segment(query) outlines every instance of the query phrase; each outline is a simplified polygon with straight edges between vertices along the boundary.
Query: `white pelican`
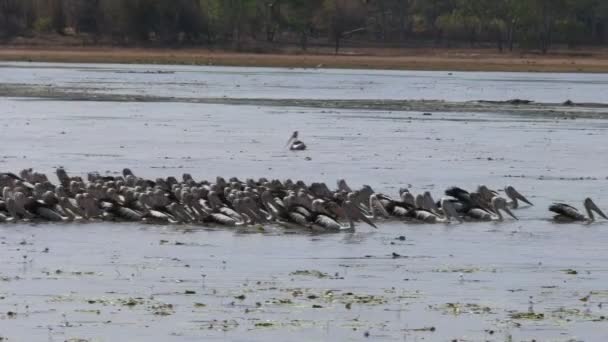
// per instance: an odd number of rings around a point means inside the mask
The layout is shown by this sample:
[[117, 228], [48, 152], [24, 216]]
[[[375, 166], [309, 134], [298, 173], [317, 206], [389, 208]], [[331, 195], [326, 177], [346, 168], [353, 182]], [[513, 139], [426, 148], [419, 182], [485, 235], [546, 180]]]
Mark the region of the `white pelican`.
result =
[[286, 145], [287, 148], [288, 146], [290, 150], [295, 151], [301, 151], [306, 150], [306, 146], [303, 142], [298, 139], [298, 131], [294, 131], [292, 135], [288, 141]]

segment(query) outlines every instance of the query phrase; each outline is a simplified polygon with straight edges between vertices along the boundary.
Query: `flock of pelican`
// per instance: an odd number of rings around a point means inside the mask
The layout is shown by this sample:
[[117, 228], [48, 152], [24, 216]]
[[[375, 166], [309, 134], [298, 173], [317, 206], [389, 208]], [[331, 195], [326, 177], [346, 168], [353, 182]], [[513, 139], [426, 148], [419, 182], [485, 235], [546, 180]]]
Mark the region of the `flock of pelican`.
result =
[[[174, 177], [153, 180], [137, 177], [130, 169], [124, 169], [121, 176], [102, 176], [97, 173], [89, 173], [86, 181], [80, 177], [70, 177], [62, 167], [56, 170], [58, 184], [51, 183], [46, 175], [29, 169], [23, 170], [17, 175], [13, 173], [0, 173], [0, 186], [2, 193], [0, 204], [0, 222], [66, 222], [113, 221], [142, 222], [160, 224], [211, 224], [234, 227], [273, 223], [289, 228], [317, 231], [331, 231], [352, 230], [359, 221], [376, 228], [376, 221], [389, 219], [428, 224], [473, 221], [500, 221], [517, 218], [513, 211], [523, 205], [533, 206], [528, 199], [511, 186], [506, 187], [503, 196], [483, 185], [471, 192], [455, 187], [447, 189], [443, 197], [437, 202], [428, 191], [416, 196], [406, 189], [400, 189], [398, 199], [377, 192], [367, 185], [354, 190], [343, 180], [339, 180], [336, 189], [332, 190], [324, 183], [306, 184], [302, 181], [257, 179], [240, 180], [234, 177], [227, 181], [219, 176], [214, 182], [194, 180], [190, 174], [183, 174], [181, 182]], [[556, 214], [554, 221], [561, 222], [593, 221], [595, 212], [604, 219], [608, 219], [590, 198], [583, 203], [588, 217], [566, 204], [553, 204], [549, 209]]]

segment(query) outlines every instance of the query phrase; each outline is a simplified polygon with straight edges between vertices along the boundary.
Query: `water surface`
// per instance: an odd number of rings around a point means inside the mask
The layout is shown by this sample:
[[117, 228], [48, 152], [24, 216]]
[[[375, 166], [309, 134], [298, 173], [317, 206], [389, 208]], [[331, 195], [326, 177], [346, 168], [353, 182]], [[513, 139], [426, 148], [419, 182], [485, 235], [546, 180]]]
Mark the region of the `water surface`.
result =
[[[429, 190], [438, 198], [447, 186], [458, 185], [472, 190], [481, 183], [497, 189], [512, 184], [531, 199], [536, 206], [517, 210], [520, 221], [429, 226], [380, 221], [378, 231], [363, 226], [354, 233], [326, 235], [293, 234], [272, 226], [237, 231], [194, 227], [161, 227], [121, 224], [51, 225], [0, 225], [0, 336], [12, 341], [85, 339], [94, 341], [303, 340], [393, 340], [397, 341], [568, 340], [598, 341], [605, 337], [608, 295], [608, 224], [601, 222], [590, 225], [554, 225], [546, 208], [552, 201], [564, 201], [579, 207], [586, 196], [592, 196], [601, 208], [608, 209], [606, 119], [570, 119], [497, 113], [383, 111], [216, 104], [76, 101], [1, 97], [3, 139], [0, 168], [13, 171], [28, 167], [50, 173], [60, 165], [76, 176], [96, 171], [113, 173], [129, 166], [136, 174], [151, 178], [190, 173], [197, 179], [213, 179], [217, 176], [288, 178], [333, 183], [345, 177], [354, 188], [366, 184], [393, 196], [401, 186], [416, 193]], [[605, 75], [573, 75], [300, 70], [95, 65], [2, 64], [0, 84], [69, 85], [92, 92], [236, 98], [392, 99], [413, 98], [458, 101], [477, 99], [502, 100], [516, 97], [545, 102], [577, 101], [604, 102]], [[292, 130], [299, 130], [310, 150], [299, 153], [286, 152], [283, 147]], [[161, 70], [175, 73], [142, 73]]]

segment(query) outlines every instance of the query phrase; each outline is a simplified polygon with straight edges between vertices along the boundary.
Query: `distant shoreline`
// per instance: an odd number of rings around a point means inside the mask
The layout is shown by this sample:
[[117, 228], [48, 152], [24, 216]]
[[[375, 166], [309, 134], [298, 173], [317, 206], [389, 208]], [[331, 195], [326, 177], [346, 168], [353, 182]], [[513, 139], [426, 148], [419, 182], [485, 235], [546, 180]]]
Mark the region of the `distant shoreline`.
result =
[[183, 49], [93, 47], [59, 47], [55, 48], [41, 47], [0, 46], [0, 61], [82, 63], [158, 64], [179, 65], [203, 65], [259, 67], [317, 68], [419, 70], [531, 72], [561, 72], [604, 73], [608, 72], [608, 50], [573, 51], [565, 50], [546, 55], [511, 53], [500, 54], [494, 49], [430, 49], [426, 48], [390, 49], [345, 49], [338, 57], [326, 51], [315, 51], [305, 54], [295, 51], [280, 53], [244, 53], [191, 48]]

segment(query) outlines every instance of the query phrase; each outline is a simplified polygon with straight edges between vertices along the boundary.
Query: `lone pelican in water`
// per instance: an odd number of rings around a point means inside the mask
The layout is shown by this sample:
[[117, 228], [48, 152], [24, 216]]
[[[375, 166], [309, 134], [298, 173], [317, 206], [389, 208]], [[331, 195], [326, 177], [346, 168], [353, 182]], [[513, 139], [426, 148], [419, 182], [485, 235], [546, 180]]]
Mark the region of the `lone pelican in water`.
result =
[[290, 150], [295, 151], [301, 151], [306, 150], [306, 146], [303, 142], [298, 139], [298, 131], [294, 131], [287, 143], [286, 146], [288, 146]]
[[575, 208], [569, 205], [561, 203], [555, 203], [549, 207], [550, 211], [557, 214], [553, 219], [554, 221], [563, 223], [578, 222], [591, 222], [595, 221], [595, 218], [593, 212], [595, 212], [603, 218], [608, 220], [608, 218], [597, 206], [590, 198], [586, 198], [584, 202], [584, 207], [587, 212], [588, 217], [586, 217], [582, 214]]

